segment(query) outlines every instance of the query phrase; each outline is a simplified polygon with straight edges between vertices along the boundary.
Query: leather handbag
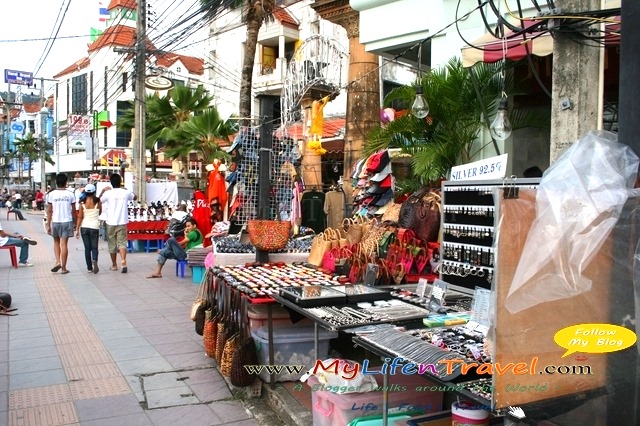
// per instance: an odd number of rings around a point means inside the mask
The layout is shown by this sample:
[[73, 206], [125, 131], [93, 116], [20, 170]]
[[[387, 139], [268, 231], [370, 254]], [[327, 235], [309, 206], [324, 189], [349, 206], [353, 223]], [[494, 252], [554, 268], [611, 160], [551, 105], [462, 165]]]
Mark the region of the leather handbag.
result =
[[399, 228], [412, 229], [415, 219], [416, 211], [421, 204], [423, 196], [427, 194], [430, 188], [427, 187], [423, 187], [409, 196], [402, 204], [400, 209], [398, 221]]
[[434, 242], [438, 241], [441, 221], [441, 196], [434, 192], [431, 192], [423, 197], [423, 199], [418, 207], [415, 211], [415, 217], [412, 228], [420, 240], [428, 242]]
[[240, 333], [237, 344], [237, 349], [234, 353], [231, 363], [230, 381], [233, 386], [242, 387], [250, 386], [255, 380], [258, 374], [248, 372], [245, 367], [247, 365], [256, 365], [260, 364], [258, 358], [256, 345], [249, 328], [247, 307], [248, 303], [247, 298], [242, 298], [240, 304], [241, 304], [240, 313]]

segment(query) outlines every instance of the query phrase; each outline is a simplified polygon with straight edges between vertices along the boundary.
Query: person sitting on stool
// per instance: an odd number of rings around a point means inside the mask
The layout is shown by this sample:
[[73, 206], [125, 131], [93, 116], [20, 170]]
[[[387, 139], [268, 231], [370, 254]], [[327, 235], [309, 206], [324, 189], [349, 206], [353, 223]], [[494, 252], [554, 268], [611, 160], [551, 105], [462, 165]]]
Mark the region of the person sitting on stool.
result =
[[182, 261], [186, 260], [188, 250], [204, 243], [202, 234], [198, 229], [196, 220], [192, 218], [188, 218], [185, 223], [184, 237], [179, 242], [175, 237], [171, 237], [166, 241], [166, 245], [164, 249], [158, 250], [157, 269], [150, 275], [146, 278], [161, 278], [162, 269], [167, 259], [175, 259], [178, 261]]
[[11, 202], [12, 201], [7, 201], [6, 205], [8, 209], [8, 213], [14, 213], [19, 220], [27, 220], [23, 215], [21, 211], [16, 207], [13, 206]]
[[29, 253], [29, 245], [35, 245], [38, 243], [36, 241], [28, 237], [19, 235], [19, 234], [10, 235], [5, 232], [0, 223], [0, 246], [14, 246], [20, 248], [19, 261], [19, 266], [24, 267], [30, 267], [34, 265], [28, 261]]

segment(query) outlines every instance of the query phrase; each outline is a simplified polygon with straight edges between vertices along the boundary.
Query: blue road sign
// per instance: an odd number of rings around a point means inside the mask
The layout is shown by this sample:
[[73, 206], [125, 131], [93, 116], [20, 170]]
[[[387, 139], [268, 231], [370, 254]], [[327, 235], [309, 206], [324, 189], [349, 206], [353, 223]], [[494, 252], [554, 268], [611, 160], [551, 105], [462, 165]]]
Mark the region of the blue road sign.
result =
[[4, 75], [5, 83], [27, 85], [33, 84], [33, 73], [29, 72], [25, 72], [13, 70], [5, 69]]

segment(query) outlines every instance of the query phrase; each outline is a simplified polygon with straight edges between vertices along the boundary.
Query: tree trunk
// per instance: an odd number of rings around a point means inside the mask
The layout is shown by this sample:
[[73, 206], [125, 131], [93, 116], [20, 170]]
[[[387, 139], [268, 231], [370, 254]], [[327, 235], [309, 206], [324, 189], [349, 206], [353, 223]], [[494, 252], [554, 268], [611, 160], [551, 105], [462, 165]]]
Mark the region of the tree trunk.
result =
[[239, 107], [239, 112], [240, 118], [239, 122], [241, 126], [246, 126], [250, 125], [250, 120], [252, 109], [252, 87], [253, 71], [255, 60], [255, 56], [257, 45], [258, 33], [263, 21], [255, 12], [257, 6], [253, 6], [253, 1], [248, 5], [246, 19], [246, 25], [247, 29], [245, 47], [241, 76]]

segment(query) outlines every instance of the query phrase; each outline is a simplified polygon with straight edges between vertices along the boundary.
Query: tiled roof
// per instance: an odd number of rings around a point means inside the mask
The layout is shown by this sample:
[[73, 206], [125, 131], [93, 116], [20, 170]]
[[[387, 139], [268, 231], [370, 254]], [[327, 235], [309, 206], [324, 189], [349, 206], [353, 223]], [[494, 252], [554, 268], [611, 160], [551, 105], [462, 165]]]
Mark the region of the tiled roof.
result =
[[292, 15], [283, 7], [279, 6], [274, 8], [273, 14], [275, 18], [283, 25], [295, 29], [299, 29], [298, 23]]
[[137, 7], [137, 2], [134, 0], [111, 0], [108, 7], [107, 6], [107, 10], [110, 10], [117, 7], [126, 8], [135, 10]]
[[[88, 50], [89, 53], [106, 46], [110, 47], [114, 46], [125, 47], [129, 47], [134, 46], [136, 38], [135, 34], [136, 32], [135, 28], [122, 25], [115, 25], [107, 28], [105, 30], [94, 42], [89, 45]], [[149, 44], [148, 42], [149, 48], [154, 48]]]
[[179, 54], [175, 53], [165, 53], [157, 56], [157, 65], [168, 68], [169, 67], [179, 60], [181, 61], [190, 73], [194, 74], [203, 75], [204, 73], [204, 60], [194, 57]]
[[37, 113], [40, 111], [41, 107], [39, 102], [34, 102], [36, 103], [24, 103], [23, 106], [23, 110], [27, 113]]
[[[347, 120], [343, 117], [328, 117], [324, 119], [323, 126], [322, 138], [331, 138], [343, 136], [343, 131]], [[296, 140], [300, 140], [304, 139], [303, 132], [303, 123], [295, 123], [286, 128], [286, 132], [282, 132], [282, 127], [275, 132], [276, 136], [280, 136], [286, 135]]]
[[54, 79], [57, 79], [63, 76], [82, 69], [87, 68], [90, 64], [90, 58], [89, 60], [88, 56], [77, 61], [54, 76]]

